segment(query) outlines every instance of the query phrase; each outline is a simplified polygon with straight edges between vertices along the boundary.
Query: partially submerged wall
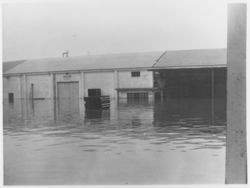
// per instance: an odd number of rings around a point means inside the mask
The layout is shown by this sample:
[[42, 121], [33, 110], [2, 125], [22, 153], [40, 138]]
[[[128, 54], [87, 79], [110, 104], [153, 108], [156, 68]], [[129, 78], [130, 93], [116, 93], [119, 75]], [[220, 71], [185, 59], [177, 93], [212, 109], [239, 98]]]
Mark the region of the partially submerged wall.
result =
[[[76, 72], [54, 73], [28, 74], [24, 74], [16, 76], [3, 76], [3, 88], [4, 98], [8, 98], [8, 93], [14, 93], [14, 98], [22, 98], [26, 99], [37, 98], [48, 98], [52, 99], [58, 96], [57, 92], [57, 82], [79, 82], [79, 98], [88, 97], [88, 89], [101, 89], [102, 95], [108, 95], [112, 98], [117, 98], [117, 88], [153, 88], [153, 76], [151, 71], [143, 70], [135, 70], [140, 72], [140, 77], [132, 77], [130, 73], [134, 70], [110, 70], [106, 71], [100, 71], [96, 72], [92, 71], [86, 72], [82, 71]], [[123, 97], [126, 98], [126, 92]]]
[[153, 75], [152, 71], [148, 71], [144, 70], [145, 71], [138, 71], [140, 72], [140, 76], [138, 77], [132, 77], [131, 74], [132, 71], [121, 71], [118, 73], [119, 77], [119, 88], [152, 88], [153, 86]]
[[12, 93], [14, 94], [14, 98], [21, 98], [21, 77], [19, 76], [11, 76], [7, 77], [3, 77], [3, 98], [6, 99], [8, 98], [8, 93]]

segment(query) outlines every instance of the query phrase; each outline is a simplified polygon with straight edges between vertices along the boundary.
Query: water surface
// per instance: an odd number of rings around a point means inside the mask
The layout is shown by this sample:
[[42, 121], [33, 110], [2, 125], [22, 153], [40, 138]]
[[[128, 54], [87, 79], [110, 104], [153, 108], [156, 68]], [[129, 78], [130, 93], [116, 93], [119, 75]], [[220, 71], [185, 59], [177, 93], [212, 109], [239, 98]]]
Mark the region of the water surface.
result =
[[25, 100], [15, 100], [13, 104], [3, 100], [4, 140], [4, 184], [11, 185], [86, 184], [173, 184], [224, 183], [225, 175], [225, 128], [226, 124], [225, 109], [225, 101], [217, 100], [213, 106], [210, 100], [204, 99], [168, 99], [163, 102], [131, 101], [112, 101], [110, 110], [86, 110], [82, 101], [77, 105], [68, 101], [38, 100], [33, 101]]

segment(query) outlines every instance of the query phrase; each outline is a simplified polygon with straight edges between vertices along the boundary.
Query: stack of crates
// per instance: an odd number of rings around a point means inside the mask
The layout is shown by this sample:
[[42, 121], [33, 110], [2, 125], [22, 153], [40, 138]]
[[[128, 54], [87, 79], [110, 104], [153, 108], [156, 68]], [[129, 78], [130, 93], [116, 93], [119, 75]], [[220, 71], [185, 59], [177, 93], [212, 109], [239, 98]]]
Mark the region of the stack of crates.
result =
[[108, 96], [101, 96], [101, 89], [88, 89], [88, 97], [84, 97], [85, 105], [86, 109], [103, 109], [110, 108], [110, 97]]
[[103, 109], [107, 109], [110, 108], [110, 97], [108, 96], [101, 96], [100, 98], [101, 102], [101, 106]]
[[101, 89], [88, 89], [88, 97], [101, 97]]

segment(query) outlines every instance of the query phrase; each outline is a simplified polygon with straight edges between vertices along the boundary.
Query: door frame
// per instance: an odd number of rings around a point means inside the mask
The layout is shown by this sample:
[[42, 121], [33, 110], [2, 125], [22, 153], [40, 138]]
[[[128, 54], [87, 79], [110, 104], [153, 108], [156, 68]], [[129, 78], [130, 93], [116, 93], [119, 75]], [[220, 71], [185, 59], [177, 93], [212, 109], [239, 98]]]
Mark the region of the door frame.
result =
[[78, 97], [80, 100], [80, 93], [79, 95], [80, 90], [79, 85], [79, 81], [58, 81], [60, 82], [56, 82], [56, 96], [55, 94], [56, 99], [59, 99], [59, 93], [58, 88], [59, 90], [58, 85], [60, 83], [77, 83], [78, 85]]

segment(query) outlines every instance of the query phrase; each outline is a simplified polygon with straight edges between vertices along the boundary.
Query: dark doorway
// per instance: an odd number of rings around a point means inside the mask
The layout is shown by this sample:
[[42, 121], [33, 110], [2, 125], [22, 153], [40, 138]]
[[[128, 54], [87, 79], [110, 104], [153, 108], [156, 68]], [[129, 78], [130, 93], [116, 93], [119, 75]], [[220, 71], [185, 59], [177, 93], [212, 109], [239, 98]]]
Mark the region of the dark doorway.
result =
[[155, 80], [157, 80], [158, 85], [164, 92], [164, 96], [168, 98], [212, 98], [210, 97], [219, 98], [226, 98], [226, 68], [194, 68], [192, 69], [169, 69], [157, 71], [156, 75]]
[[8, 97], [9, 103], [13, 103], [14, 101], [14, 93], [8, 93]]

